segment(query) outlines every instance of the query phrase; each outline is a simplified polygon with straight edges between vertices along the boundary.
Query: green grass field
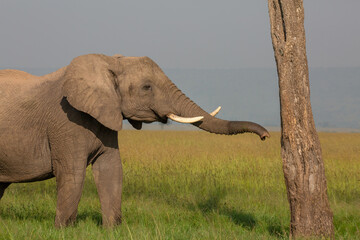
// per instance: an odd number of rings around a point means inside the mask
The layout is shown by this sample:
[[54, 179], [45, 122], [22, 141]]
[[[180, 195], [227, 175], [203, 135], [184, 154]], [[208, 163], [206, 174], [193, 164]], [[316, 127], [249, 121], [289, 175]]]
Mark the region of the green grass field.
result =
[[[272, 138], [264, 142], [260, 141], [257, 136], [249, 134], [233, 136], [214, 135], [205, 132], [135, 131], [122, 131], [119, 135], [121, 153], [124, 171], [123, 224], [113, 229], [102, 229], [100, 206], [90, 167], [79, 206], [78, 217], [74, 226], [59, 230], [55, 229], [53, 225], [56, 205], [56, 189], [54, 179], [41, 182], [22, 184], [14, 184], [9, 187], [0, 203], [0, 239], [287, 239], [289, 232], [289, 211], [282, 169], [282, 161], [280, 157], [280, 133], [272, 133]], [[360, 134], [342, 133], [320, 133], [328, 185], [328, 193], [334, 215], [335, 233], [337, 239], [360, 239]]]

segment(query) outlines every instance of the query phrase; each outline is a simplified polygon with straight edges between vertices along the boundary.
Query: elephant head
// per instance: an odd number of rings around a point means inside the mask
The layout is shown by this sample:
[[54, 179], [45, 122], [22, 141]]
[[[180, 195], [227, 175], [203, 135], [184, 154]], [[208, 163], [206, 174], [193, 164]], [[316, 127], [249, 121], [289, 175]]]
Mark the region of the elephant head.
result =
[[156, 121], [166, 123], [168, 118], [181, 122], [191, 123], [196, 126], [206, 131], [219, 134], [225, 134], [229, 135], [247, 132], [253, 132], [260, 136], [262, 140], [270, 136], [267, 130], [256, 123], [243, 121], [226, 121], [215, 117], [216, 111], [210, 114], [202, 109], [181, 92], [163, 72], [157, 64], [148, 57], [126, 57], [118, 55], [112, 57], [103, 55], [93, 54], [78, 57], [73, 60], [67, 68], [64, 76], [63, 93], [67, 100], [74, 108], [87, 113], [96, 119], [105, 126], [116, 131], [121, 130], [123, 119], [127, 119], [136, 129], [141, 129], [142, 123], [148, 123]]

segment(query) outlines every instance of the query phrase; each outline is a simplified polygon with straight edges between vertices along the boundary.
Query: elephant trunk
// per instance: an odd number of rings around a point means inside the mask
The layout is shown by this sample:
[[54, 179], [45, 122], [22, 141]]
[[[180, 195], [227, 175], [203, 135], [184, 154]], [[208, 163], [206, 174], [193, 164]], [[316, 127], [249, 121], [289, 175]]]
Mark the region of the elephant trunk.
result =
[[199, 121], [191, 124], [211, 133], [230, 135], [238, 134], [247, 132], [251, 132], [257, 134], [264, 141], [266, 137], [270, 137], [270, 135], [266, 129], [260, 125], [252, 122], [244, 121], [229, 121], [220, 119], [215, 117], [211, 115], [205, 111], [190, 99], [183, 93], [173, 84], [172, 84], [169, 90], [170, 95], [170, 99], [173, 99], [172, 105], [174, 108], [174, 114], [184, 117], [190, 117], [203, 116], [203, 119]]

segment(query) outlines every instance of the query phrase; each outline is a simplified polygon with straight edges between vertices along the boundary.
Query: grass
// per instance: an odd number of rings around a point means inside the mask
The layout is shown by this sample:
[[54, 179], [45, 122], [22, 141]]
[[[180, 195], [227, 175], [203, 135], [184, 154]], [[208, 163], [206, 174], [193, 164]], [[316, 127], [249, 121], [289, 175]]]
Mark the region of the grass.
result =
[[[124, 221], [122, 225], [112, 229], [101, 228], [101, 217], [99, 200], [89, 167], [75, 226], [60, 230], [53, 228], [56, 202], [56, 191], [54, 179], [36, 183], [14, 184], [9, 187], [0, 203], [0, 239], [287, 239], [289, 232], [289, 211], [280, 155], [279, 133], [272, 133], [272, 138], [264, 142], [259, 141], [257, 136], [249, 134], [233, 136], [223, 136], [200, 132], [136, 131], [122, 131], [119, 135], [121, 156], [123, 161], [124, 175], [123, 213]], [[320, 133], [327, 178], [329, 199], [334, 213], [335, 233], [337, 239], [360, 239], [360, 134], [330, 133]]]

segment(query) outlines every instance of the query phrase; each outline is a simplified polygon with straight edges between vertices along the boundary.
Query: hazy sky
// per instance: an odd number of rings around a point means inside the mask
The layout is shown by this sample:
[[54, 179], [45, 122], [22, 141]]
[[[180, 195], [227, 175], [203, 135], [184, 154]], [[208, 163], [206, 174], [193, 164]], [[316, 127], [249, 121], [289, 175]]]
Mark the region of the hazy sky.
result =
[[[103, 53], [111, 55], [117, 53], [135, 56], [148, 56], [155, 60], [162, 68], [212, 68], [275, 67], [269, 29], [269, 22], [267, 1], [253, 0], [186, 0], [176, 1], [166, 0], [96, 1], [92, 0], [82, 1], [71, 0], [53, 1], [0, 0], [0, 68], [12, 67], [22, 68], [57, 68], [66, 65], [76, 56], [88, 53]], [[360, 0], [305, 0], [306, 30], [309, 65], [315, 67], [360, 67]]]

